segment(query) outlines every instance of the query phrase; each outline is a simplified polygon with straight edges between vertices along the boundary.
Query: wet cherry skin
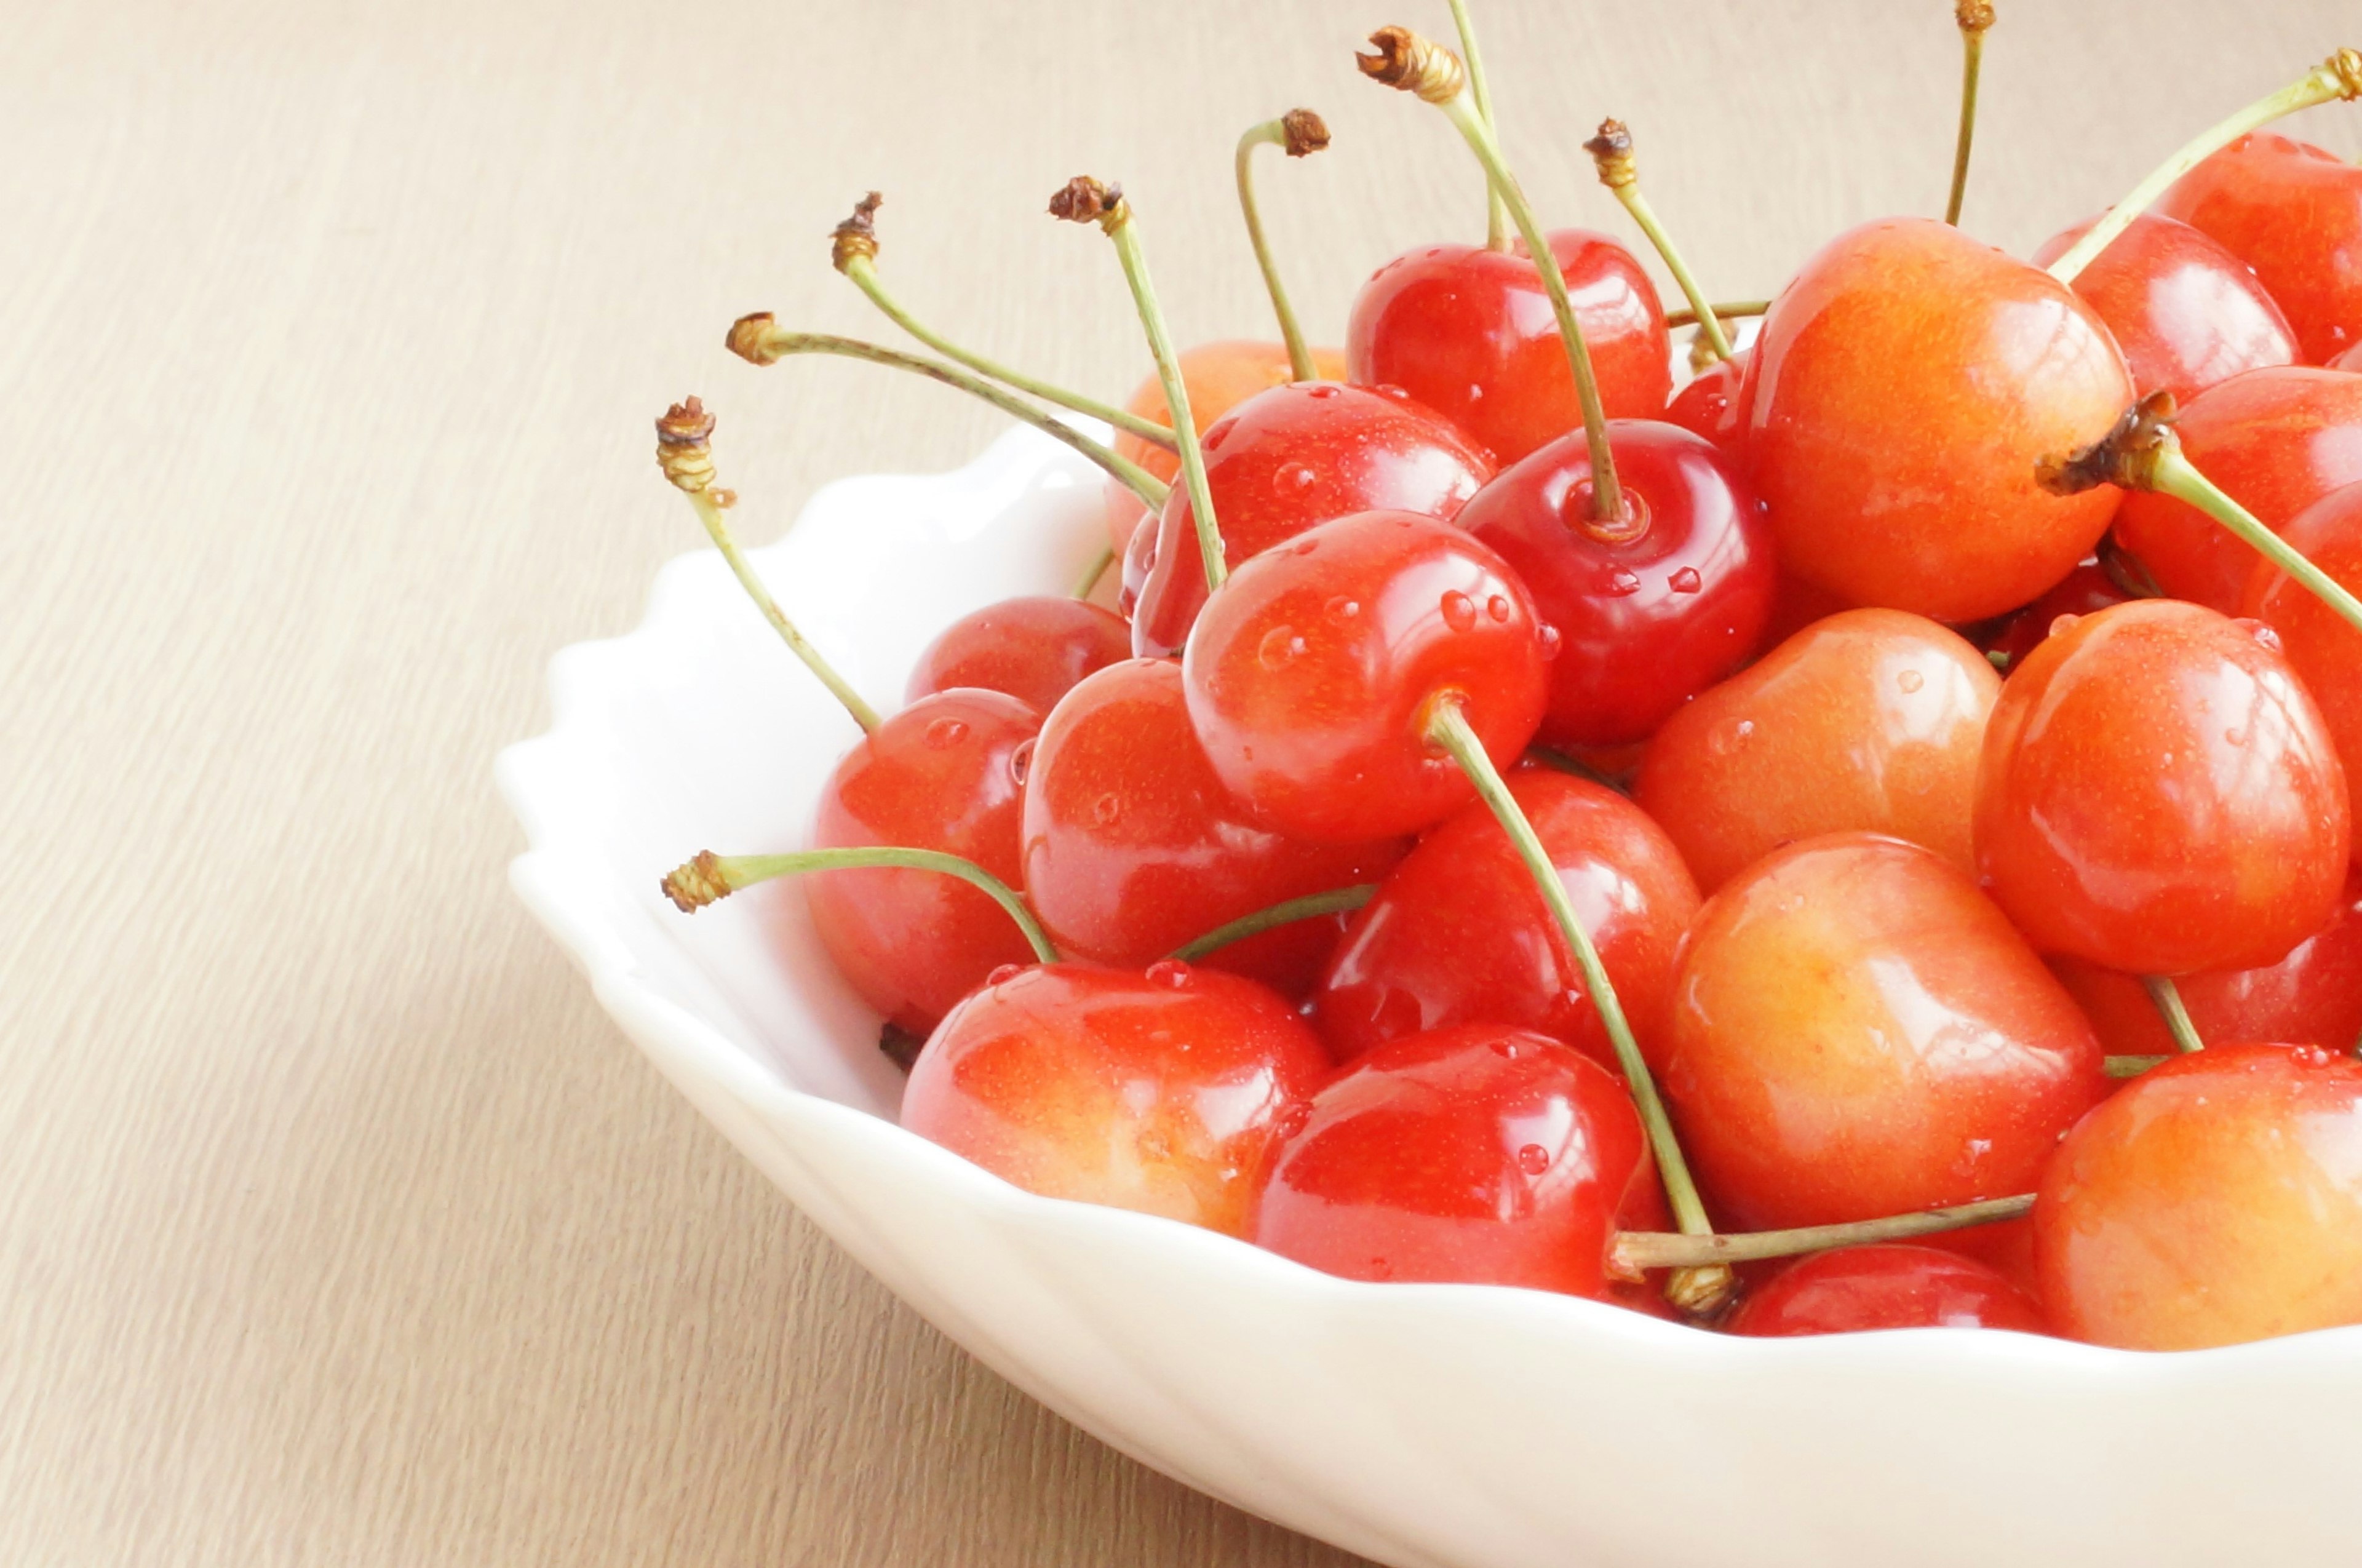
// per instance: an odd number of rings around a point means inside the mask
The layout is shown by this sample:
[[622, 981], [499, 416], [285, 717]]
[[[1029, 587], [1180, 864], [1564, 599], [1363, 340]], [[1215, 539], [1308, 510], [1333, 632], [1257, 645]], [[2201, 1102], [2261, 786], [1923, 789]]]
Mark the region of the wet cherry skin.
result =
[[1729, 360], [1718, 361], [1700, 372], [1673, 395], [1661, 417], [1711, 441], [1735, 458], [1743, 441], [1746, 412], [1741, 397], [1749, 351], [1741, 349]]
[[1662, 1205], [1637, 1111], [1619, 1079], [1555, 1039], [1497, 1025], [1473, 1025], [1392, 1040], [1347, 1066], [1320, 1088], [1286, 1130], [1268, 1165], [1249, 1237], [1261, 1246], [1320, 1270], [1355, 1279], [1514, 1285], [1612, 1300], [1633, 1293], [1607, 1274], [1607, 1249], [1617, 1231], [1662, 1229]]
[[2022, 606], [2066, 576], [2099, 543], [2117, 498], [2107, 487], [2064, 498], [2043, 491], [2034, 477], [2041, 457], [2077, 450], [2104, 436], [2133, 400], [2131, 375], [2106, 328], [2088, 304], [2045, 273], [1934, 220], [1900, 218], [1867, 224], [1834, 239], [1808, 262], [1772, 304], [1748, 360], [1747, 474], [1768, 513], [1784, 568], [1853, 603], [1898, 608], [1954, 624]]
[[[1003, 693], [963, 689], [925, 697], [890, 716], [847, 752], [822, 789], [811, 837], [814, 848], [897, 846], [944, 851], [967, 858], [1012, 886], [1022, 885], [1019, 843], [1022, 755], [1033, 745], [1042, 720], [1034, 709]], [[817, 934], [840, 975], [866, 1003], [905, 1031], [922, 1035], [998, 966], [1033, 956], [1021, 933], [991, 898], [955, 878], [920, 869], [864, 868], [820, 872], [800, 878]]]
[[2135, 973], [2169, 975], [2270, 965], [2328, 922], [2344, 878], [2350, 841], [2346, 781], [2320, 713], [2267, 628], [2176, 600], [2145, 600], [2116, 605], [2055, 632], [2005, 683], [1986, 732], [1974, 818], [1979, 878], [1991, 895], [2039, 948]]
[[1937, 1327], [2001, 1329], [2042, 1334], [2048, 1328], [2036, 1301], [1998, 1271], [1956, 1253], [1929, 1246], [1887, 1243], [1841, 1248], [1801, 1258], [1753, 1290], [1724, 1326], [1730, 1333], [1757, 1337], [1797, 1336], [1878, 1330]]
[[2060, 1133], [2107, 1091], [2101, 1049], [2091, 1025], [2017, 932], [1964, 874], [1927, 850], [1872, 834], [1837, 834], [1790, 846], [1759, 862], [1711, 897], [1692, 926], [1679, 962], [1662, 1045], [1650, 1054], [1711, 1211], [1728, 1229], [1769, 1229], [1855, 1220], [2028, 1192]]
[[1966, 873], [1973, 869], [1971, 819], [1983, 732], [2003, 684], [1988, 660], [1956, 633], [1921, 617], [1889, 610], [1854, 610], [1818, 620], [1733, 679], [1706, 691], [1670, 718], [1648, 745], [1635, 789], [1637, 801], [1670, 834], [1703, 888], [1711, 891], [1779, 845], [1828, 833], [1860, 830], [1901, 837], [1938, 854]]
[[2151, 210], [2199, 228], [2251, 268], [2293, 326], [2304, 362], [2320, 364], [2362, 339], [2362, 171], [2320, 148], [2265, 130], [2242, 137], [2211, 156], [2168, 190]]
[[959, 687], [1010, 693], [1044, 715], [1084, 675], [1131, 657], [1129, 629], [1120, 616], [1087, 602], [1062, 596], [1028, 596], [995, 602], [954, 622], [920, 654], [904, 689], [907, 701]]
[[[2299, 366], [2251, 371], [2213, 388], [2180, 411], [2175, 425], [2185, 457], [2210, 480], [2276, 532], [2329, 491], [2362, 480], [2362, 375]], [[2233, 613], [2260, 558], [2251, 547], [2181, 501], [2155, 492], [2126, 492], [2115, 521], [2115, 536], [2148, 570], [2163, 592]]]
[[931, 1036], [913, 1066], [900, 1109], [900, 1124], [1029, 1191], [1177, 1219], [1232, 1235], [1244, 1234], [1255, 1179], [1278, 1127], [1309, 1098], [1328, 1066], [1326, 1054], [1283, 998], [1236, 977], [1166, 961], [1143, 970], [1107, 970], [1067, 965], [1010, 969], [955, 1007]]
[[[1232, 568], [1317, 524], [1353, 513], [1384, 508], [1451, 518], [1494, 473], [1491, 458], [1449, 422], [1396, 392], [1308, 381], [1257, 392], [1208, 429], [1204, 444], [1209, 490], [1220, 525], [1226, 565]], [[1133, 591], [1131, 646], [1145, 657], [1176, 657], [1207, 595], [1203, 559], [1187, 492], [1177, 486], [1167, 500], [1153, 536], [1126, 557], [1126, 586]]]
[[[1262, 825], [1223, 788], [1198, 742], [1185, 707], [1180, 668], [1170, 661], [1130, 660], [1088, 676], [1052, 712], [1028, 764], [1022, 813], [1022, 859], [1029, 903], [1063, 953], [1118, 966], [1144, 965], [1233, 920], [1287, 899], [1374, 880], [1401, 856], [1400, 841], [1308, 845]], [[1327, 955], [1316, 925], [1302, 933], [1290, 929], [1221, 950], [1208, 961], [1210, 966], [1241, 968], [1295, 990], [1308, 988]], [[1278, 973], [1257, 963], [1275, 947], [1291, 957]]]
[[[2242, 598], [2241, 613], [2260, 620], [2276, 630], [2288, 660], [2316, 701], [2345, 770], [2350, 812], [2362, 804], [2362, 635], [2313, 594], [2268, 562], [2258, 562]], [[2284, 536], [2317, 567], [2350, 591], [2362, 594], [2362, 484], [2345, 486], [2303, 510], [2286, 528]], [[2362, 863], [2362, 836], [2356, 836], [2357, 863]]]
[[2070, 1133], [2043, 1174], [2034, 1214], [2036, 1264], [2044, 1302], [2058, 1332], [2096, 1343], [2144, 1350], [2198, 1349], [2362, 1321], [2362, 1062], [2316, 1046], [2225, 1043], [2176, 1058], [2133, 1079]]
[[1607, 437], [1624, 499], [1624, 516], [1611, 525], [1592, 517], [1592, 469], [1586, 442], [1580, 431], [1546, 444], [1495, 478], [1458, 513], [1457, 523], [1507, 560], [1533, 595], [1539, 613], [1562, 639], [1551, 668], [1551, 695], [1540, 738], [1558, 745], [1605, 745], [1643, 741], [1683, 701], [1751, 658], [1772, 612], [1777, 580], [1772, 542], [1752, 493], [1713, 442], [1659, 421], [1610, 420]]
[[[2071, 282], [2073, 291], [2091, 303], [2124, 352], [2138, 392], [2169, 392], [2181, 403], [2207, 388], [2248, 370], [2295, 363], [2296, 337], [2283, 314], [2247, 265], [2194, 227], [2149, 212], [2140, 215]], [[2035, 263], [2047, 267], [2092, 228], [2094, 218], [2060, 232], [2036, 251]]]
[[1500, 557], [1453, 525], [1407, 512], [1368, 512], [1326, 523], [1242, 565], [1210, 600], [1191, 633], [1183, 668], [1189, 718], [1218, 778], [1258, 818], [1276, 830], [1315, 842], [1351, 843], [1384, 839], [1432, 825], [1473, 798], [1473, 790], [1449, 756], [1426, 738], [1437, 702], [1455, 701], [1496, 767], [1509, 767], [1532, 737], [1545, 705], [1548, 660], [1532, 599]]
[[[1429, 246], [1398, 257], [1376, 271], [1356, 296], [1347, 327], [1347, 358], [1351, 379], [1359, 385], [1395, 385], [1458, 425], [1506, 466], [1582, 424], [1580, 406], [1546, 286], [1520, 240], [1503, 253], [1464, 245]], [[1548, 236], [1590, 353], [1608, 417], [1657, 418], [1671, 394], [1670, 337], [1655, 287], [1630, 251], [1605, 235], [1568, 228]]]
[[[1312, 1021], [1341, 1062], [1400, 1036], [1479, 1021], [1513, 1025], [1551, 1035], [1613, 1068], [1613, 1051], [1579, 969], [1507, 834], [1484, 803], [1475, 801], [1429, 832], [1354, 918], [1312, 998]], [[1636, 1031], [1652, 1035], [1659, 1025], [1681, 936], [1699, 906], [1698, 892], [1671, 841], [1639, 809], [1610, 789], [1545, 767], [1527, 765], [1508, 776], [1509, 789], [1535, 827]]]
[[1988, 653], [2002, 656], [2001, 669], [2014, 670], [2033, 649], [2047, 639], [2060, 617], [2090, 615], [2136, 596], [2094, 558], [2081, 564], [2061, 582], [2023, 610], [2014, 613], [1978, 639]]

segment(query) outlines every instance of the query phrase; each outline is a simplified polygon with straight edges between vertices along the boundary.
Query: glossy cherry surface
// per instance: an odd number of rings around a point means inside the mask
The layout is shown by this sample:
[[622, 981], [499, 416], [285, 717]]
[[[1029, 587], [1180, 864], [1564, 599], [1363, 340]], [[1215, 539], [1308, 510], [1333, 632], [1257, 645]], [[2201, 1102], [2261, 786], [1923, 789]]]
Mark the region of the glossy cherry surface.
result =
[[1958, 635], [1930, 621], [1898, 611], [1856, 609], [1818, 621], [1732, 679], [1706, 691], [1670, 718], [1649, 745], [1636, 784], [1636, 800], [1671, 835], [1702, 886], [1710, 891], [1779, 845], [1827, 833], [1859, 831], [1890, 834], [1925, 846], [1967, 872], [1973, 870], [1972, 812], [1984, 728], [2003, 684], [1988, 660]]
[[1746, 411], [1742, 394], [1748, 351], [1740, 350], [1729, 360], [1717, 361], [1696, 375], [1673, 395], [1661, 416], [1665, 422], [1676, 425], [1715, 443], [1727, 454], [1736, 458], [1744, 439]]
[[2304, 361], [2320, 364], [2362, 339], [2362, 172], [2325, 149], [2264, 130], [2240, 138], [2213, 155], [2168, 190], [2152, 210], [2198, 227], [2251, 268], [2295, 329]]
[[2225, 1044], [2178, 1058], [2135, 1078], [2070, 1132], [2044, 1175], [2035, 1211], [2036, 1258], [2044, 1301], [2059, 1331], [2097, 1343], [2147, 1350], [2198, 1349], [2362, 1321], [2362, 1062], [2316, 1047]]
[[2035, 1300], [1998, 1271], [1958, 1253], [1929, 1246], [1888, 1243], [1841, 1248], [1801, 1258], [1753, 1290], [1724, 1326], [1731, 1333], [1758, 1337], [1796, 1336], [1880, 1330], [1939, 1327], [1998, 1329], [2046, 1333], [2047, 1326]]
[[1060, 965], [1012, 970], [967, 999], [944, 1020], [916, 1060], [901, 1103], [900, 1124], [1029, 1191], [1161, 1215], [1234, 1235], [1244, 1233], [1253, 1182], [1278, 1127], [1309, 1098], [1328, 1066], [1326, 1054], [1284, 999], [1248, 980], [1167, 961], [1142, 972]]
[[1658, 421], [1610, 420], [1607, 436], [1624, 500], [1624, 515], [1611, 525], [1593, 518], [1593, 475], [1587, 444], [1580, 432], [1549, 443], [1498, 475], [1458, 514], [1460, 525], [1501, 554], [1531, 592], [1543, 621], [1560, 635], [1540, 738], [1560, 745], [1615, 745], [1645, 740], [1682, 702], [1752, 657], [1771, 613], [1777, 581], [1772, 542], [1752, 493], [1711, 441]]
[[[2260, 619], [2277, 632], [2286, 657], [2318, 704], [2346, 775], [2350, 815], [2362, 793], [2362, 635], [2319, 598], [2268, 562], [2259, 562], [2242, 599], [2241, 613]], [[2340, 489], [2301, 512], [2284, 530], [2285, 536], [2317, 567], [2350, 591], [2362, 594], [2362, 483]], [[2357, 859], [2362, 861], [2362, 842], [2356, 842]]]
[[2343, 881], [2350, 840], [2345, 779], [2322, 718], [2267, 627], [2173, 600], [2143, 600], [2108, 609], [2054, 633], [2006, 682], [1988, 728], [1979, 778], [1975, 831], [1980, 880], [2037, 946], [2134, 973], [2168, 975], [2271, 964], [2327, 922]]
[[1456, 701], [1496, 767], [1511, 765], [1532, 737], [1544, 706], [1548, 662], [1532, 599], [1499, 556], [1453, 525], [1409, 513], [1373, 512], [1334, 520], [1243, 564], [1208, 604], [1192, 633], [1183, 666], [1189, 716], [1217, 777], [1263, 822], [1306, 839], [1340, 842], [1377, 840], [1430, 826], [1474, 797], [1452, 758], [1427, 739], [1436, 703]]
[[[1579, 403], [1548, 292], [1521, 241], [1504, 252], [1461, 245], [1429, 246], [1397, 257], [1374, 272], [1355, 298], [1347, 332], [1350, 379], [1360, 385], [1397, 385], [1465, 430], [1506, 466], [1583, 424]], [[1656, 289], [1630, 250], [1599, 233], [1568, 228], [1548, 236], [1589, 349], [1605, 409], [1610, 417], [1656, 418], [1672, 392], [1670, 336]]]
[[905, 685], [906, 701], [957, 688], [983, 689], [1012, 695], [1044, 715], [1084, 675], [1131, 657], [1129, 629], [1121, 618], [1092, 603], [1064, 596], [1029, 596], [997, 602], [955, 620], [922, 652]]
[[2106, 487], [2067, 498], [2047, 494], [2034, 478], [2039, 458], [2079, 449], [2106, 435], [2135, 397], [2125, 359], [2091, 305], [2045, 273], [1932, 219], [1876, 221], [1842, 235], [1810, 259], [1772, 306], [1749, 361], [1746, 463], [1787, 569], [1853, 603], [1898, 607], [1946, 622], [1970, 621], [2020, 607], [2065, 577], [2100, 541], [2116, 501]]
[[[1491, 1022], [1529, 1028], [1563, 1041], [1613, 1068], [1612, 1049], [1583, 977], [1522, 861], [1487, 806], [1473, 801], [1428, 833], [1353, 920], [1312, 998], [1314, 1025], [1342, 1061], [1392, 1038], [1467, 1023]], [[1537, 831], [1636, 1031], [1651, 1035], [1661, 1021], [1679, 940], [1699, 905], [1698, 890], [1670, 840], [1637, 806], [1608, 789], [1549, 768], [1529, 766], [1508, 776], [1509, 789]]]
[[1711, 897], [1692, 927], [1679, 963], [1657, 1075], [1713, 1213], [1726, 1228], [1767, 1229], [1854, 1220], [2028, 1192], [2058, 1135], [2106, 1091], [2101, 1049], [2090, 1024], [2010, 922], [1962, 873], [1926, 849], [1865, 834], [1812, 839], [1768, 856]]

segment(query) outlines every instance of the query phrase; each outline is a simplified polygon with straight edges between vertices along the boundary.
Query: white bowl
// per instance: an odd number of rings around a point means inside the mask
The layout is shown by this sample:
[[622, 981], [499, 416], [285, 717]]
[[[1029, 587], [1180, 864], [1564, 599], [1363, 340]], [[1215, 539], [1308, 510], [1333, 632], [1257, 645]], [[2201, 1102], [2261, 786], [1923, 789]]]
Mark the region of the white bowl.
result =
[[[567, 649], [553, 663], [554, 728], [502, 754], [498, 776], [532, 845], [513, 866], [514, 888], [586, 971], [599, 999], [674, 1083], [818, 1224], [917, 1310], [1008, 1379], [1123, 1452], [1235, 1505], [1401, 1568], [1565, 1568], [1569, 1564], [1793, 1565], [2344, 1563], [2362, 1556], [2362, 1329], [2207, 1353], [2144, 1356], [2002, 1332], [1921, 1331], [1776, 1342], [1719, 1337], [1589, 1302], [1516, 1288], [1346, 1283], [1180, 1223], [1027, 1195], [894, 1125], [900, 1078], [876, 1048], [877, 1020], [835, 979], [811, 937], [795, 888], [771, 885], [687, 918], [658, 896], [658, 876], [699, 848], [756, 852], [802, 845], [817, 789], [856, 732], [748, 606], [710, 550], [668, 564], [637, 632]], [[1058, 591], [1099, 545], [1098, 475], [1060, 447], [1021, 430], [950, 476], [849, 480], [821, 491], [785, 541], [756, 555], [785, 607], [872, 700], [890, 706], [919, 648], [952, 616], [1017, 591]]]

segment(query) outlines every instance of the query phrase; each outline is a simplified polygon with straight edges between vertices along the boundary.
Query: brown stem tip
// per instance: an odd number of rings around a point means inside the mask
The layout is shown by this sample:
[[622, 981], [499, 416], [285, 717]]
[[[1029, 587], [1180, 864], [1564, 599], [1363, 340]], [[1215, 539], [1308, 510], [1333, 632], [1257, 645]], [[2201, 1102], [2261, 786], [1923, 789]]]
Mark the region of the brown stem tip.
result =
[[1995, 12], [1990, 0], [1956, 0], [1956, 21], [1960, 32], [1970, 34], [1981, 34], [1992, 27], [1995, 20]]
[[2134, 403], [2106, 436], [2084, 448], [2062, 456], [2049, 455], [2036, 461], [2036, 479], [2045, 491], [2062, 496], [2077, 494], [2105, 484], [2136, 489], [2146, 488], [2155, 455], [2173, 439], [2169, 429], [2177, 411], [2171, 393], [2158, 391]]
[[712, 851], [703, 851], [663, 878], [661, 885], [663, 892], [680, 911], [690, 914], [733, 891], [724, 876], [718, 857]]
[[1281, 117], [1284, 150], [1288, 157], [1300, 158], [1326, 149], [1330, 143], [1330, 134], [1322, 117], [1311, 109], [1299, 107], [1289, 111]]
[[1466, 83], [1466, 72], [1460, 59], [1452, 51], [1405, 28], [1391, 26], [1381, 28], [1368, 38], [1375, 54], [1356, 53], [1356, 62], [1363, 73], [1379, 83], [1412, 93], [1430, 104], [1445, 104], [1458, 97]]
[[1055, 219], [1078, 223], [1097, 223], [1109, 234], [1130, 216], [1120, 186], [1085, 176], [1076, 176], [1061, 187], [1049, 201], [1048, 213]]
[[733, 354], [755, 365], [766, 366], [776, 362], [780, 356], [771, 345], [776, 323], [774, 314], [767, 312], [757, 312], [743, 316], [734, 323], [725, 338], [726, 347]]
[[1584, 144], [1584, 149], [1593, 156], [1601, 183], [1613, 191], [1632, 185], [1638, 179], [1633, 140], [1628, 127], [1622, 121], [1610, 117], [1602, 121], [1595, 137]]
[[656, 422], [658, 463], [667, 479], [678, 488], [691, 491], [708, 489], [715, 476], [711, 449], [711, 437], [716, 424], [715, 417], [704, 408], [699, 396], [692, 396], [669, 407]]
[[2324, 68], [2339, 80], [2342, 98], [2351, 101], [2362, 96], [2362, 52], [2351, 48], [2341, 48], [2324, 61]]
[[832, 262], [835, 269], [842, 273], [855, 258], [875, 258], [879, 248], [875, 228], [875, 215], [882, 201], [882, 193], [872, 190], [857, 204], [851, 215], [836, 226], [833, 231]]

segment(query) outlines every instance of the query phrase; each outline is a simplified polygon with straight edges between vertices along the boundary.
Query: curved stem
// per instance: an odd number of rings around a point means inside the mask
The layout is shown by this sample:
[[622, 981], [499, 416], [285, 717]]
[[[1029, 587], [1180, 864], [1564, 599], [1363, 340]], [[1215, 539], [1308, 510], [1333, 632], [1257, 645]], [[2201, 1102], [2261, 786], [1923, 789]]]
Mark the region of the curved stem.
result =
[[955, 877], [990, 896], [1021, 929], [1038, 960], [1045, 965], [1060, 962], [1060, 955], [1018, 894], [1000, 879], [967, 859], [943, 852], [891, 845], [818, 849], [781, 854], [723, 857], [703, 851], [662, 878], [662, 891], [682, 912], [691, 912], [732, 893], [776, 877], [836, 869], [900, 868], [926, 870]]
[[1369, 903], [1377, 889], [1373, 883], [1290, 899], [1227, 922], [1175, 951], [1171, 957], [1193, 963], [1229, 944], [1298, 921], [1357, 910]]
[[1759, 1261], [1843, 1247], [1901, 1240], [2020, 1218], [2032, 1209], [2036, 1196], [2027, 1194], [1928, 1211], [1846, 1223], [1767, 1231], [1706, 1235], [1623, 1232], [1611, 1244], [1611, 1264], [1618, 1274], [1632, 1275], [1649, 1269]]
[[1107, 447], [999, 386], [954, 367], [861, 340], [823, 334], [789, 332], [778, 329], [768, 313], [756, 313], [734, 324], [727, 342], [732, 350], [753, 364], [767, 365], [790, 355], [813, 353], [849, 358], [906, 370], [968, 392], [1010, 416], [1045, 433], [1088, 459], [1131, 490], [1152, 511], [1162, 506], [1169, 487]]
[[1973, 141], [1983, 38], [1993, 18], [1991, 6], [1982, 0], [1961, 0], [1955, 12], [1962, 41], [1963, 71], [1954, 164], [1945, 217], [1946, 224], [1957, 226], [1962, 206]]
[[[1467, 0], [1449, 0], [1476, 111], [1488, 131], [1497, 137], [1497, 126], [1483, 61]], [[1487, 249], [1497, 252], [1507, 249], [1507, 214], [1502, 197], [1487, 180]]]
[[1278, 118], [1253, 127], [1239, 138], [1234, 158], [1234, 174], [1243, 221], [1279, 326], [1294, 380], [1303, 381], [1318, 379], [1315, 365], [1270, 251], [1261, 221], [1252, 179], [1253, 153], [1257, 147], [1266, 145], [1287, 147], [1289, 140], [1286, 122]]
[[[1768, 311], [1771, 302], [1767, 300], [1717, 303], [1706, 307], [1715, 316], [1726, 323], [1738, 318], [1762, 315]], [[1701, 312], [1684, 308], [1670, 312], [1667, 316], [1669, 329], [1698, 324], [1703, 318]]]
[[2178, 439], [2168, 429], [2147, 466], [2147, 487], [2178, 499], [2203, 513], [2259, 552], [2289, 576], [2317, 597], [2358, 631], [2362, 631], [2362, 601], [2212, 482], [2181, 452]]
[[2180, 995], [2177, 986], [2169, 976], [2142, 976], [2142, 983], [2167, 1026], [2179, 1050], [2185, 1054], [2203, 1050], [2203, 1043]]
[[1730, 360], [1734, 351], [1716, 310], [1710, 304], [1635, 181], [1613, 187], [1616, 195], [1651, 243], [1688, 302], [1694, 316], [1714, 356], [1719, 360]]
[[1203, 456], [1175, 348], [1154, 293], [1134, 222], [1126, 204], [1115, 221], [1104, 226], [1113, 240], [1155, 362], [1173, 422], [1209, 591], [1219, 589], [1228, 576], [1221, 540], [1206, 476]]
[[2110, 1055], [2104, 1058], [2104, 1070], [2107, 1077], [2117, 1079], [2135, 1077], [2171, 1059], [2161, 1055]]
[[712, 541], [745, 592], [799, 659], [815, 675], [865, 732], [874, 731], [882, 721], [879, 714], [834, 670], [787, 617], [739, 547], [713, 491], [709, 487], [684, 491]]
[[1092, 560], [1078, 580], [1069, 597], [1080, 600], [1088, 600], [1117, 557], [1112, 547], [1102, 549]]

